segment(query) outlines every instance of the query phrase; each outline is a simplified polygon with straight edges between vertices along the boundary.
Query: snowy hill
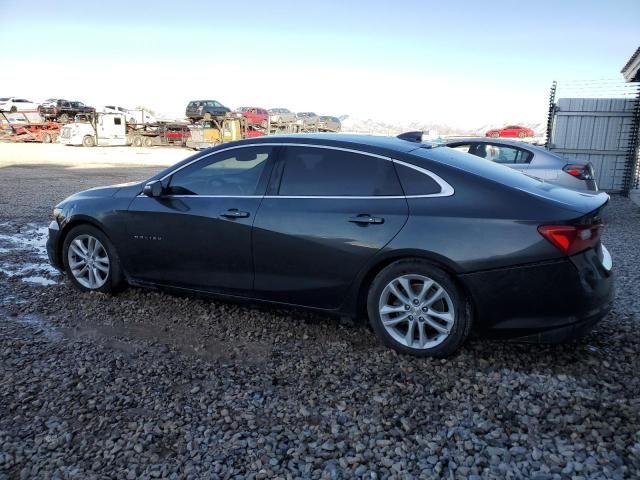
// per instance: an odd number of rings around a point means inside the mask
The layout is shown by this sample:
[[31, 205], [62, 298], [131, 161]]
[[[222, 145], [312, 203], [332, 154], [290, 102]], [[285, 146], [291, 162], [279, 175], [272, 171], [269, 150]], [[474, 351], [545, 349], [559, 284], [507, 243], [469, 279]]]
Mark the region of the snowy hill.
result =
[[367, 119], [354, 117], [349, 115], [343, 115], [339, 117], [342, 123], [342, 132], [363, 133], [385, 135], [396, 135], [403, 132], [412, 131], [434, 131], [443, 136], [459, 136], [463, 135], [482, 136], [490, 129], [501, 128], [507, 125], [512, 124], [519, 125], [533, 129], [536, 133], [536, 136], [544, 136], [546, 129], [546, 123], [510, 122], [506, 122], [502, 124], [491, 124], [480, 126], [476, 128], [462, 128], [449, 125], [433, 123], [409, 122], [394, 122], [382, 121], [369, 118]]

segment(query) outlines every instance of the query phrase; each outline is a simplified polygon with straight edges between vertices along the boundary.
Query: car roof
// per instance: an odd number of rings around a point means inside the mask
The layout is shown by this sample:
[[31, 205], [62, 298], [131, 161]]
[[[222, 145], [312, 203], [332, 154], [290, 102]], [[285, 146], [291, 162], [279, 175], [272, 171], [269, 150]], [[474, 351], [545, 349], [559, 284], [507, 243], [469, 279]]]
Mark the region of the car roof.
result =
[[327, 133], [305, 133], [303, 134], [294, 134], [272, 135], [253, 138], [249, 140], [237, 142], [261, 144], [276, 143], [291, 143], [323, 145], [347, 148], [352, 148], [358, 150], [382, 153], [383, 152], [390, 153], [395, 152], [406, 153], [422, 147], [427, 148], [433, 147], [433, 145], [414, 142], [401, 139], [395, 137], [355, 134]]

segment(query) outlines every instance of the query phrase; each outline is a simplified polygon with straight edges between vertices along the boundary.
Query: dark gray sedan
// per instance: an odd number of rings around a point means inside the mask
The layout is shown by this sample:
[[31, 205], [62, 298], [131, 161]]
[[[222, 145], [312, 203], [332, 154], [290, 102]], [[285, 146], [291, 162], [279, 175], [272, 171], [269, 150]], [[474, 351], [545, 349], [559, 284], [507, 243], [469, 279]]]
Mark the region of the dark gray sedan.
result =
[[541, 147], [518, 141], [473, 137], [475, 138], [461, 138], [451, 139], [446, 142], [448, 146], [457, 150], [496, 162], [520, 171], [532, 177], [578, 191], [598, 191], [592, 164], [588, 162], [574, 159], [568, 160]]

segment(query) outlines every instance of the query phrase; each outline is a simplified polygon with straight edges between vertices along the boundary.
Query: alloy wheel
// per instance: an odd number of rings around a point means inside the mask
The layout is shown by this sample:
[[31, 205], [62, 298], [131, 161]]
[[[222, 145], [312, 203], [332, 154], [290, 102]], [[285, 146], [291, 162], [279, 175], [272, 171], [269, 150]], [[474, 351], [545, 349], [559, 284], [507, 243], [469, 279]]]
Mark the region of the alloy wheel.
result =
[[107, 251], [104, 246], [96, 237], [87, 234], [83, 234], [76, 237], [70, 244], [68, 250], [68, 264], [72, 274], [78, 283], [88, 289], [97, 289], [103, 286], [106, 282], [109, 276], [110, 266], [110, 261]]
[[454, 325], [456, 317], [453, 301], [445, 289], [438, 283], [426, 276], [414, 274], [407, 274], [396, 278], [387, 284], [380, 295], [379, 304], [379, 310], [380, 318], [385, 329], [392, 338], [399, 343], [410, 348], [421, 349], [429, 349], [441, 344], [449, 335]]

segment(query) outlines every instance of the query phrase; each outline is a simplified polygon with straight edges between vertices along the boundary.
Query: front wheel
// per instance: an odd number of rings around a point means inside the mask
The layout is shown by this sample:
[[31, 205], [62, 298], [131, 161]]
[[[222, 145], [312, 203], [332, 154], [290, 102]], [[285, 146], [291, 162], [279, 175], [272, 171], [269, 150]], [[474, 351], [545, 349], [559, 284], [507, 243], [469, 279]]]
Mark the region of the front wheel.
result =
[[463, 293], [445, 272], [425, 261], [418, 259], [397, 261], [386, 267], [375, 277], [368, 292], [367, 309], [371, 325], [378, 338], [385, 344], [399, 352], [419, 356], [445, 357], [452, 354], [459, 349], [468, 336], [471, 326], [470, 312]]
[[76, 288], [82, 291], [115, 292], [123, 283], [123, 278], [120, 267], [119, 259], [113, 245], [102, 231], [90, 225], [80, 225], [72, 229], [66, 237], [63, 246], [63, 260], [66, 274]]
[[82, 145], [85, 147], [94, 147], [95, 145], [95, 138], [92, 136], [87, 135], [87, 136], [84, 137], [82, 141]]

